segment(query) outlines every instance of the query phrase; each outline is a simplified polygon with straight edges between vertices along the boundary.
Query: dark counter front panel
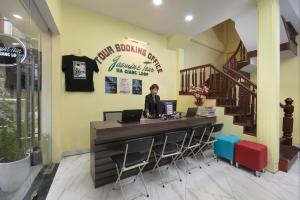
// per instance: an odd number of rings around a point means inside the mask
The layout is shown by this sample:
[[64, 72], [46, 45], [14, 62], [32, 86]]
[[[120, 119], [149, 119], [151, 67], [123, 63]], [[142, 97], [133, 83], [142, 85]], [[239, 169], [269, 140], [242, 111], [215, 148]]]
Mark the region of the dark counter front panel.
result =
[[[147, 136], [154, 136], [156, 140], [155, 144], [157, 144], [163, 133], [180, 129], [184, 129], [203, 124], [203, 125], [207, 124], [216, 123], [216, 117], [209, 118], [203, 117], [194, 117], [192, 118], [185, 118], [169, 120], [164, 121], [159, 119], [147, 120], [149, 119], [142, 120], [138, 123], [121, 124], [117, 122], [102, 121], [90, 123], [91, 144], [91, 158], [90, 162], [91, 166], [91, 174], [95, 187], [101, 186], [115, 181], [117, 177], [116, 170], [114, 164], [110, 158], [113, 155], [121, 154], [126, 140], [136, 138]], [[150, 159], [150, 164], [145, 167], [145, 171], [151, 169], [155, 163], [154, 158], [152, 155]], [[124, 178], [136, 174], [138, 170], [133, 170], [121, 176]], [[169, 162], [168, 159], [161, 164], [165, 164]]]

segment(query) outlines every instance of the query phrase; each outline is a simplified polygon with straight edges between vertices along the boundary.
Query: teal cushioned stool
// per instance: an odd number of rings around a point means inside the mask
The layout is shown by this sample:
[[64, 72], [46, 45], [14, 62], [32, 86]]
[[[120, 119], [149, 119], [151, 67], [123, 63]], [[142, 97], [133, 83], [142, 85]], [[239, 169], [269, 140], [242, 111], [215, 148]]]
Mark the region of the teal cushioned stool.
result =
[[225, 158], [225, 159], [229, 160], [231, 165], [233, 164], [234, 158], [234, 149], [235, 143], [239, 142], [240, 140], [238, 137], [230, 135], [226, 135], [222, 134], [222, 135], [217, 136], [216, 141], [214, 144], [214, 152], [217, 157]]

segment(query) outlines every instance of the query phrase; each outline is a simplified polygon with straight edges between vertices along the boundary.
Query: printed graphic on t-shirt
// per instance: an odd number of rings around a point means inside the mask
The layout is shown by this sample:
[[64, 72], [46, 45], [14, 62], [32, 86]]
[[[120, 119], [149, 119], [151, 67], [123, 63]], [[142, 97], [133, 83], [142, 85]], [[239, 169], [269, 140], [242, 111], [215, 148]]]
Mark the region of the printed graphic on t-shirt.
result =
[[86, 79], [86, 63], [84, 62], [77, 61], [73, 61], [73, 75], [74, 79]]

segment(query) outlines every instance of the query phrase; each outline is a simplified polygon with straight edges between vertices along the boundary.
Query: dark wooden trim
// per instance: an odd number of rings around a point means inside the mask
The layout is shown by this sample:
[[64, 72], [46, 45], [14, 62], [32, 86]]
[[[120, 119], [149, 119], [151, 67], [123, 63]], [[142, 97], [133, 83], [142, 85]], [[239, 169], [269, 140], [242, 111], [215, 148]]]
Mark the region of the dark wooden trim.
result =
[[179, 95], [189, 95], [189, 96], [194, 94], [191, 92], [179, 91]]
[[[291, 40], [291, 41], [285, 43], [281, 43], [280, 46], [280, 51], [284, 51], [288, 50], [292, 51], [296, 56], [297, 54], [297, 44]], [[257, 57], [257, 50], [255, 50], [248, 52], [247, 55], [248, 58]]]
[[248, 58], [257, 57], [257, 50], [255, 50], [248, 52], [247, 55]]
[[287, 43], [281, 43], [280, 46], [280, 51], [290, 50], [290, 47], [289, 42], [285, 42]]

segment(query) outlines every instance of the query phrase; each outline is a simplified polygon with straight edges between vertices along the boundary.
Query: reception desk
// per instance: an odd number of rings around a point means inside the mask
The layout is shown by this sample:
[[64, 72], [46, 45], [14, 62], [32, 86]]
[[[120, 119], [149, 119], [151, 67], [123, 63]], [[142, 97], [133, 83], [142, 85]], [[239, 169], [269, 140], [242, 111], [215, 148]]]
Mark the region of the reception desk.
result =
[[[205, 117], [195, 116], [197, 117], [166, 120], [156, 119], [143, 119], [137, 123], [128, 123], [123, 124], [113, 121], [98, 121], [90, 123], [90, 139], [91, 156], [90, 161], [91, 173], [95, 188], [115, 181], [117, 176], [115, 166], [110, 158], [113, 155], [119, 154], [123, 152], [126, 140], [147, 136], [154, 136], [156, 143], [160, 141], [162, 134], [171, 131], [184, 129], [203, 124], [210, 124], [216, 122], [216, 117], [207, 118]], [[122, 178], [134, 175], [138, 171], [133, 170], [123, 174]], [[150, 163], [144, 169], [147, 170], [154, 166], [154, 158], [150, 157]], [[165, 164], [169, 161], [167, 159], [164, 163], [161, 164]]]

